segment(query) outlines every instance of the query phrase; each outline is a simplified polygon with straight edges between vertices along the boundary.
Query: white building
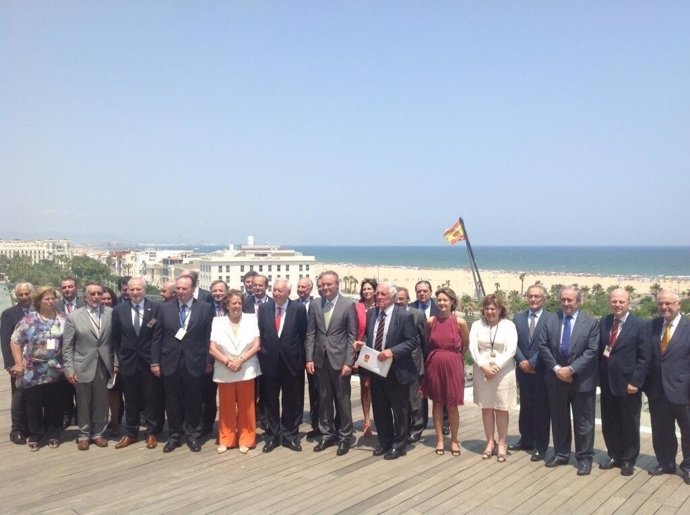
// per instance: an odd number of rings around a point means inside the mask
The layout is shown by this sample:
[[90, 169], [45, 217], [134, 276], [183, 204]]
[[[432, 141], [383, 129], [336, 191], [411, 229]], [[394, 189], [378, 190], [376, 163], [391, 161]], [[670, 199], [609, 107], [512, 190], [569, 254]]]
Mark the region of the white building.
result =
[[195, 263], [199, 269], [199, 284], [201, 288], [209, 289], [212, 282], [219, 279], [224, 281], [232, 288], [237, 288], [243, 290], [242, 276], [252, 270], [268, 277], [269, 291], [274, 280], [281, 278], [290, 280], [294, 288], [299, 279], [305, 277], [314, 279], [316, 256], [308, 256], [291, 249], [284, 249], [278, 246], [268, 245], [253, 245], [250, 237], [249, 244], [223, 251], [216, 252], [199, 258]]
[[29, 256], [34, 264], [44, 260], [55, 260], [58, 256], [63, 256], [68, 258], [72, 258], [72, 246], [70, 240], [0, 240], [0, 254], [11, 258], [16, 255]]

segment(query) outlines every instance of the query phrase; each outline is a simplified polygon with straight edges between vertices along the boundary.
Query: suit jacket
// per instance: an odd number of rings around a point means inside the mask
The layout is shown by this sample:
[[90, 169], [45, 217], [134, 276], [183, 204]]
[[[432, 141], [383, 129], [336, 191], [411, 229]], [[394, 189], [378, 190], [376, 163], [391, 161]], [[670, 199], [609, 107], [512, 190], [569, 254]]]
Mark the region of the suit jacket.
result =
[[151, 342], [153, 338], [155, 324], [160, 323], [159, 317], [160, 305], [145, 298], [143, 311], [141, 318], [139, 335], [136, 334], [132, 320], [132, 304], [128, 301], [117, 306], [113, 309], [112, 322], [112, 337], [114, 351], [118, 359], [119, 369], [123, 375], [134, 375], [140, 368], [150, 373], [151, 355]]
[[[429, 317], [438, 315], [439, 311], [435, 301], [432, 299], [430, 299], [430, 310]], [[410, 302], [409, 307], [422, 311], [425, 315], [425, 312], [420, 309], [419, 305], [419, 301], [415, 301], [411, 303]]]
[[627, 385], [631, 384], [639, 388], [643, 387], [652, 360], [651, 335], [651, 324], [629, 313], [625, 321], [620, 328], [615, 344], [608, 359], [603, 356], [604, 349], [609, 344], [614, 315], [610, 314], [600, 320], [599, 362], [600, 384], [607, 384], [612, 394], [618, 396], [627, 396]]
[[[255, 314], [255, 306], [256, 302], [253, 294], [246, 297], [244, 302], [243, 309], [243, 313], [248, 313]], [[273, 300], [270, 296], [266, 295], [267, 299], [264, 303], [273, 304]]]
[[[392, 350], [393, 360], [387, 379], [395, 378], [400, 384], [409, 384], [418, 381], [418, 370], [412, 357], [413, 350], [420, 347], [415, 327], [414, 316], [409, 312], [395, 305], [392, 312], [383, 348]], [[379, 314], [379, 309], [372, 309], [367, 313], [366, 336], [365, 342], [368, 347], [374, 348], [375, 340], [374, 328]], [[362, 370], [363, 373], [371, 374], [367, 370]]]
[[10, 345], [11, 337], [16, 326], [25, 316], [23, 308], [18, 304], [3, 311], [0, 320], [0, 341], [4, 366], [6, 370], [10, 368], [15, 364], [11, 351]]
[[[572, 326], [567, 360], [563, 360], [560, 350], [560, 344], [563, 316], [563, 312], [559, 310], [554, 317], [550, 318], [545, 325], [545, 329], [540, 335], [540, 355], [547, 370], [551, 371], [556, 365], [569, 366], [574, 370], [574, 387], [576, 392], [587, 392], [595, 390], [598, 383], [598, 361], [597, 356], [599, 341], [599, 325], [597, 321], [580, 310], [575, 321]], [[546, 378], [551, 377], [548, 372]]]
[[199, 287], [197, 300], [198, 300], [209, 303], [213, 303], [213, 298], [210, 291], [200, 288]]
[[515, 360], [517, 364], [524, 360], [528, 360], [531, 367], [535, 369], [544, 364], [539, 358], [540, 349], [539, 344], [541, 335], [545, 329], [548, 320], [556, 316], [554, 314], [542, 309], [542, 313], [539, 317], [532, 337], [529, 336], [529, 319], [530, 309], [515, 314], [513, 320], [517, 330], [518, 338]]
[[274, 377], [278, 375], [278, 366], [281, 356], [292, 376], [303, 374], [305, 359], [305, 342], [307, 327], [307, 315], [305, 307], [296, 301], [289, 300], [283, 318], [283, 327], [279, 337], [275, 327], [275, 304], [266, 303], [261, 305], [258, 316], [258, 323], [260, 335], [260, 350], [258, 354], [262, 375]]
[[76, 374], [78, 382], [92, 382], [97, 371], [98, 357], [102, 359], [108, 371], [112, 374], [113, 366], [117, 366], [117, 362], [114, 356], [111, 337], [112, 319], [112, 308], [103, 306], [100, 323], [100, 335], [96, 330], [85, 305], [68, 314], [63, 334], [63, 356], [65, 375]]
[[179, 300], [163, 303], [159, 311], [159, 321], [154, 326], [154, 332], [151, 347], [151, 364], [160, 365], [161, 373], [166, 376], [174, 375], [180, 367], [185, 367], [191, 376], [198, 377], [204, 375], [207, 364], [212, 364], [213, 360], [209, 354], [211, 328], [214, 315], [213, 307], [209, 303], [195, 299], [189, 312], [186, 332], [182, 340], [178, 340], [175, 336], [180, 328], [180, 315]]
[[685, 317], [681, 317], [667, 348], [666, 352], [662, 355], [660, 351], [660, 342], [664, 328], [664, 318], [658, 317], [651, 321], [651, 336], [652, 360], [645, 388], [645, 392], [651, 401], [657, 399], [664, 393], [671, 404], [688, 404], [690, 397], [690, 320]]
[[340, 295], [333, 309], [328, 329], [326, 327], [323, 310], [326, 299], [315, 299], [310, 303], [306, 343], [306, 362], [313, 361], [317, 368], [324, 367], [327, 361], [333, 369], [338, 370], [342, 369], [343, 365], [353, 366], [355, 359], [353, 344], [355, 340], [357, 329], [357, 317], [354, 300]]
[[[54, 305], [54, 309], [59, 312], [67, 314], [66, 311], [64, 298], [60, 298]], [[75, 310], [81, 307], [85, 306], [83, 299], [77, 296], [75, 299]]]
[[417, 309], [411, 308], [409, 310], [413, 317], [413, 321], [417, 337], [418, 345], [413, 349], [412, 358], [414, 362], [419, 376], [424, 375], [424, 364], [428, 355], [428, 334], [426, 318], [423, 312]]

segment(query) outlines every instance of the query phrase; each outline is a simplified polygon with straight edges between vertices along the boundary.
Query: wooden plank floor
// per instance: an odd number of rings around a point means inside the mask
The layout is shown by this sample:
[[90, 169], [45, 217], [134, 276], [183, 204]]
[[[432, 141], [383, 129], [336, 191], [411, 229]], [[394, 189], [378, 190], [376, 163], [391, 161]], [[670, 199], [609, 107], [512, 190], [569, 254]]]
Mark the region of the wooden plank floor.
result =
[[[690, 486], [686, 486], [679, 475], [650, 477], [645, 469], [654, 465], [650, 434], [642, 434], [642, 454], [634, 475], [627, 479], [615, 471], [600, 471], [596, 463], [605, 459], [601, 434], [597, 432], [595, 465], [590, 477], [577, 477], [574, 465], [548, 469], [541, 463], [531, 463], [528, 453], [513, 453], [503, 465], [493, 460], [482, 461], [479, 454], [484, 446], [480, 410], [472, 405], [462, 407], [460, 435], [463, 449], [462, 457], [435, 456], [433, 430], [428, 429], [421, 443], [414, 446], [405, 457], [391, 463], [370, 455], [377, 440], [361, 438], [361, 414], [358, 383], [353, 382], [353, 399], [357, 442], [350, 454], [337, 458], [334, 447], [318, 454], [311, 452], [314, 444], [303, 440], [304, 451], [299, 454], [280, 447], [270, 454], [261, 454], [260, 446], [245, 456], [234, 450], [218, 456], [213, 440], [207, 441], [199, 454], [193, 454], [184, 446], [165, 456], [161, 447], [148, 451], [142, 441], [126, 449], [92, 448], [87, 452], [78, 452], [74, 443], [75, 427], [65, 432], [61, 448], [30, 453], [27, 448], [11, 444], [4, 435], [0, 443], [1, 505], [4, 513], [359, 513], [565, 513], [643, 513], [690, 513]], [[9, 428], [9, 380], [3, 380], [0, 386], [0, 420], [3, 428]], [[511, 433], [515, 439], [517, 412], [511, 413]]]

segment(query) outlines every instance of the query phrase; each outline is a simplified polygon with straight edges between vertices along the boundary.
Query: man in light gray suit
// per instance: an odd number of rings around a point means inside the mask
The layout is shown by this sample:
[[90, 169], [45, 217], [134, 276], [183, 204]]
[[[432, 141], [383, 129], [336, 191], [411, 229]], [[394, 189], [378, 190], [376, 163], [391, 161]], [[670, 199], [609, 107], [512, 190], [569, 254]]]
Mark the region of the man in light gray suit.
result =
[[[337, 455], [342, 456], [350, 450], [353, 431], [351, 404], [351, 391], [350, 378], [355, 359], [353, 344], [356, 338], [357, 318], [354, 300], [339, 295], [339, 278], [336, 272], [328, 271], [321, 275], [324, 297], [310, 302], [306, 343], [306, 369], [309, 374], [316, 374], [319, 393], [319, 423], [322, 439], [314, 448], [314, 452], [320, 452], [339, 441]], [[334, 401], [340, 420], [339, 435], [336, 431], [334, 419]]]
[[102, 286], [96, 282], [88, 282], [84, 289], [86, 305], [73, 311], [68, 315], [63, 335], [63, 355], [66, 379], [76, 388], [77, 406], [77, 423], [79, 427], [79, 434], [77, 442], [79, 450], [88, 450], [90, 441], [99, 447], [107, 447], [107, 441], [103, 436], [108, 420], [108, 395], [107, 384], [115, 365], [111, 337], [111, 328], [112, 308], [101, 306]]

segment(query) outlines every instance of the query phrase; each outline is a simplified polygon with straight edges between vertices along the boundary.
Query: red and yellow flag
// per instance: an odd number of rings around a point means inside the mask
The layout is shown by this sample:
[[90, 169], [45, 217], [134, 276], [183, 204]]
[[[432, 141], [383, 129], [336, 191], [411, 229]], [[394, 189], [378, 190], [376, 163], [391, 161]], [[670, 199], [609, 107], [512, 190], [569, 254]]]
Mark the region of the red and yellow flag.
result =
[[444, 232], [444, 238], [452, 245], [456, 244], [457, 242], [465, 240], [465, 235], [462, 226], [459, 220], [455, 224]]

